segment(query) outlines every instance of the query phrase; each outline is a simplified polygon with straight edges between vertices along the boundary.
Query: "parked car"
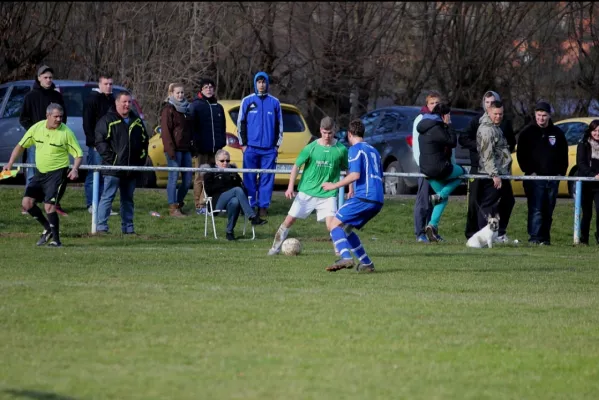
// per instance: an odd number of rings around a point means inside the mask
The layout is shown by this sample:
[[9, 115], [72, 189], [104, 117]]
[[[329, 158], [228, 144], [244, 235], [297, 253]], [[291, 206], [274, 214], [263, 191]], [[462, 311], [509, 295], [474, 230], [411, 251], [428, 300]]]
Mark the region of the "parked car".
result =
[[[284, 136], [282, 144], [279, 148], [276, 169], [284, 171], [290, 171], [300, 151], [311, 140], [312, 136], [305, 120], [299, 109], [291, 104], [281, 103], [283, 116]], [[225, 111], [227, 145], [223, 148], [231, 154], [231, 163], [235, 163], [238, 168], [243, 168], [243, 160], [241, 148], [237, 135], [237, 129], [236, 124], [241, 100], [219, 100]], [[156, 134], [151, 138], [148, 150], [150, 162], [156, 167], [167, 166], [160, 130], [158, 126], [155, 130]], [[155, 184], [159, 187], [165, 187], [168, 179], [168, 171], [155, 171]], [[287, 185], [289, 181], [289, 174], [275, 174], [275, 185]], [[299, 175], [295, 183], [299, 183]]]
[[[11, 152], [25, 134], [25, 129], [20, 125], [19, 118], [25, 95], [33, 88], [34, 80], [12, 81], [0, 85], [0, 160], [7, 163], [10, 158]], [[67, 125], [75, 134], [84, 153], [84, 165], [87, 159], [87, 149], [83, 127], [82, 119], [83, 107], [85, 99], [93, 89], [98, 87], [97, 82], [90, 82], [66, 80], [53, 80], [57, 90], [62, 93], [67, 114]], [[134, 110], [139, 114], [142, 119], [144, 118], [141, 108], [135, 99], [133, 99]], [[115, 85], [113, 89], [114, 94], [127, 89], [123, 87]], [[23, 162], [26, 158], [26, 149], [22, 157], [18, 162]], [[82, 179], [86, 174], [81, 174]]]
[[[569, 158], [568, 165], [567, 176], [575, 176], [577, 172], [576, 163], [576, 158], [577, 144], [582, 138], [586, 129], [592, 121], [599, 118], [589, 117], [584, 117], [580, 118], [574, 118], [562, 120], [553, 123], [564, 131], [568, 144], [568, 152]], [[575, 181], [560, 181], [558, 192], [558, 196], [574, 197], [575, 193]], [[512, 184], [513, 191], [515, 196], [525, 196], [522, 181], [513, 181]], [[512, 165], [512, 175], [524, 175], [519, 166], [515, 151], [512, 155], [513, 162]]]
[[[413, 145], [412, 130], [413, 124], [421, 108], [417, 106], [390, 106], [374, 110], [364, 115], [361, 119], [365, 126], [365, 140], [379, 151], [385, 172], [419, 173], [419, 169], [413, 158], [412, 143]], [[393, 195], [398, 194], [408, 194], [416, 191], [418, 178], [385, 177], [385, 193]], [[451, 113], [452, 127], [458, 135], [464, 133], [471, 119], [478, 115], [477, 111], [452, 108]], [[470, 167], [469, 151], [458, 144], [455, 153], [457, 163], [469, 171]], [[336, 135], [347, 147], [346, 130], [340, 130]]]

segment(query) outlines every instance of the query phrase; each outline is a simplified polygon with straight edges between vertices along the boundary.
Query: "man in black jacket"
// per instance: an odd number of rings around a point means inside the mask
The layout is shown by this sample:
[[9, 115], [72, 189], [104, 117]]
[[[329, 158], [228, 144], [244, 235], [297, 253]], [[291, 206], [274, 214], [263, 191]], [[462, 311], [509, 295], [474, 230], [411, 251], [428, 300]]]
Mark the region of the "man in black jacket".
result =
[[[94, 88], [85, 100], [83, 111], [83, 127], [86, 138], [86, 145], [88, 146], [87, 165], [101, 165], [101, 158], [95, 147], [95, 127], [99, 119], [107, 113], [110, 107], [114, 106], [115, 100], [112, 92], [113, 84], [113, 80], [108, 74], [101, 74], [98, 81], [98, 89]], [[86, 207], [90, 213], [93, 199], [93, 171], [88, 169], [84, 185], [86, 201]], [[99, 191], [100, 197], [103, 190], [103, 178], [101, 178]], [[111, 211], [111, 215], [117, 214]]]
[[[132, 98], [130, 93], [125, 90], [116, 94], [115, 105], [97, 122], [95, 130], [95, 143], [96, 149], [102, 158], [102, 165], [115, 166], [143, 166], [146, 160], [149, 138], [143, 122], [139, 116], [131, 110], [132, 104]], [[104, 174], [104, 190], [101, 197], [98, 209], [98, 215], [97, 232], [108, 233], [108, 220], [113, 200], [118, 189], [120, 196], [121, 229], [123, 234], [135, 234], [133, 222], [134, 208], [133, 196], [136, 184], [137, 171], [126, 171], [106, 170]]]
[[[517, 157], [521, 170], [528, 176], [563, 176], [567, 173], [568, 165], [568, 144], [564, 132], [551, 121], [551, 107], [549, 103], [542, 101], [535, 106], [535, 121], [531, 123], [522, 130], [518, 138]], [[558, 191], [559, 181], [541, 180], [525, 180], [523, 184], [528, 206], [528, 225], [529, 243], [545, 245], [550, 245], [550, 231], [552, 223], [552, 217], [556, 202]]]
[[[215, 163], [215, 153], [226, 145], [226, 128], [225, 113], [222, 105], [218, 103], [215, 94], [216, 90], [214, 80], [207, 78], [200, 80], [200, 86], [201, 90], [191, 105], [193, 124], [193, 137], [194, 167], [208, 167]], [[194, 179], [194, 199], [197, 214], [202, 215], [206, 213], [205, 202], [203, 191], [203, 179], [205, 173], [196, 172]]]
[[[488, 112], [490, 105], [495, 101], [501, 101], [500, 95], [493, 91], [488, 91], [483, 95], [482, 104], [483, 111], [470, 121], [465, 133], [459, 136], [459, 144], [470, 151], [471, 167], [470, 174], [479, 174], [479, 155], [477, 149], [477, 131], [480, 124], [480, 120], [483, 115]], [[480, 180], [476, 179], [470, 179], [468, 183], [468, 203], [465, 235], [468, 239], [483, 227], [478, 225], [482, 217], [486, 222], [486, 218], [481, 214], [479, 201], [480, 185]], [[510, 152], [515, 151], [516, 141], [511, 121], [503, 117], [500, 127], [509, 146]], [[497, 239], [502, 242], [506, 237]]]
[[[61, 93], [57, 91], [53, 79], [54, 70], [47, 65], [43, 65], [38, 69], [36, 79], [30, 92], [26, 94], [20, 114], [19, 120], [25, 131], [38, 122], [46, 119], [46, 111], [51, 102], [61, 105], [63, 112], [62, 123], [67, 124], [67, 111], [65, 107], [63, 97]], [[35, 145], [27, 149], [26, 160], [27, 163], [35, 163]], [[26, 173], [26, 188], [36, 172], [36, 168], [27, 168]], [[66, 215], [58, 203], [55, 210], [61, 215]], [[27, 214], [26, 211], [21, 213]]]

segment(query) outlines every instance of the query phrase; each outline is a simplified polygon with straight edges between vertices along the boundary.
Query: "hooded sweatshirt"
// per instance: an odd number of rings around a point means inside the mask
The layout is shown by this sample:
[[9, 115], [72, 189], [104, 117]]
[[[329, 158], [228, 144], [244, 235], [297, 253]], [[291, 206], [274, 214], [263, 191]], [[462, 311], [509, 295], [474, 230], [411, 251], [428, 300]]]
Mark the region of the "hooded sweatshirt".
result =
[[[249, 95], [242, 99], [238, 116], [237, 127], [239, 141], [241, 146], [250, 146], [263, 149], [273, 149], [281, 146], [283, 139], [283, 119], [281, 106], [279, 100], [268, 93], [269, 83], [268, 75], [263, 72], [258, 72], [254, 78], [254, 94]], [[259, 94], [257, 88], [257, 80], [263, 77], [266, 81], [266, 93]]]
[[[480, 118], [486, 113], [485, 108], [485, 99], [483, 95], [481, 104], [484, 111], [471, 120], [464, 134], [460, 135], [459, 140], [459, 144], [470, 151], [471, 166], [475, 167], [479, 165], [479, 155], [477, 149], [477, 132], [480, 122]], [[510, 152], [514, 152], [516, 144], [516, 140], [511, 121], [505, 118], [505, 115], [504, 118], [499, 126], [509, 146]], [[484, 94], [492, 93], [496, 100], [502, 100], [499, 94], [493, 91], [489, 91]]]
[[417, 165], [419, 166], [420, 159], [419, 137], [419, 133], [417, 127], [420, 122], [425, 114], [430, 114], [430, 110], [427, 106], [423, 106], [420, 111], [419, 114], [415, 119], [413, 125], [412, 134], [413, 144], [412, 149], [413, 153], [413, 157]]
[[425, 114], [417, 126], [420, 155], [419, 162], [420, 172], [432, 179], [441, 180], [445, 178], [451, 174], [453, 170], [451, 159], [451, 153], [446, 150], [455, 148], [457, 142], [455, 133], [445, 124], [440, 116], [436, 114]]
[[113, 93], [107, 94], [101, 93], [98, 88], [94, 88], [90, 94], [86, 98], [83, 110], [83, 126], [86, 138], [86, 145], [89, 147], [95, 147], [95, 127], [98, 120], [107, 113], [110, 108], [115, 105], [115, 99]]
[[46, 119], [46, 109], [50, 103], [56, 103], [61, 105], [64, 110], [62, 122], [66, 124], [67, 120], [67, 111], [64, 105], [64, 101], [61, 93], [57, 91], [54, 83], [53, 82], [49, 88], [42, 87], [37, 79], [36, 79], [30, 92], [25, 96], [19, 120], [21, 125], [27, 130], [33, 125], [38, 122]]
[[550, 120], [548, 126], [544, 128], [539, 127], [535, 120], [521, 131], [518, 139], [517, 154], [518, 163], [522, 171], [527, 175], [535, 174], [541, 176], [555, 176], [559, 175], [564, 176], [567, 172], [569, 160], [568, 159], [568, 145], [567, 140], [563, 131]]
[[499, 126], [494, 124], [488, 114], [485, 113], [480, 119], [477, 134], [477, 152], [479, 155], [479, 161], [478, 170], [480, 173], [487, 174], [491, 176], [508, 175], [511, 173], [511, 164], [512, 160], [509, 145]]

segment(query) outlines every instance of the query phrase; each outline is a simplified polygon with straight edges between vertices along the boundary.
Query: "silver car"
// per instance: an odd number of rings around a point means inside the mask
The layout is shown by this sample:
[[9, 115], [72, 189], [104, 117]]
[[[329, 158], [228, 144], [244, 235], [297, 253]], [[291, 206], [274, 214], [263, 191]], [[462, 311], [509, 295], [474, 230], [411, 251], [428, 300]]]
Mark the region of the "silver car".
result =
[[[23, 80], [5, 83], [0, 86], [0, 162], [8, 162], [12, 151], [21, 139], [25, 133], [25, 129], [20, 125], [19, 118], [25, 95], [33, 88], [34, 80]], [[98, 86], [97, 82], [90, 82], [66, 80], [53, 80], [57, 91], [61, 92], [64, 100], [67, 117], [67, 125], [75, 134], [84, 153], [84, 165], [87, 159], [87, 148], [82, 119], [83, 107], [86, 97]], [[133, 98], [134, 110], [144, 119], [142, 111], [137, 101]], [[112, 87], [114, 94], [127, 89], [116, 85]], [[25, 162], [26, 158], [25, 153], [18, 162]]]

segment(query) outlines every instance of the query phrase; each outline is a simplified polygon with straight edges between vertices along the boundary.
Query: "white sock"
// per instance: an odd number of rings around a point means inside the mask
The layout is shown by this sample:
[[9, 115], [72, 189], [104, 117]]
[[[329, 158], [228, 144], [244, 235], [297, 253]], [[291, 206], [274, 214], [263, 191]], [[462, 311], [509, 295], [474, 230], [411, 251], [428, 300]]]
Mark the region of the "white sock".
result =
[[289, 228], [287, 228], [283, 225], [280, 225], [280, 226], [275, 236], [272, 248], [278, 251], [281, 247], [283, 242], [287, 237], [288, 236]]

